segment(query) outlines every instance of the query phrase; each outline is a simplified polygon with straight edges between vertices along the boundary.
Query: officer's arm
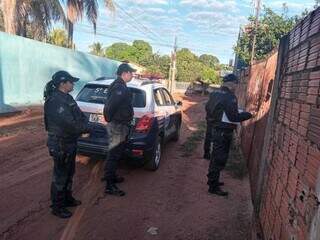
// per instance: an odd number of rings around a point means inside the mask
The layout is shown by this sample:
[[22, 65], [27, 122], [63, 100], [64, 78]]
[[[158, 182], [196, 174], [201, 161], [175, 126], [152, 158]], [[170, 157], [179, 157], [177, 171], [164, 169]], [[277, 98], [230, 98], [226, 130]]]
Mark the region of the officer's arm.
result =
[[82, 133], [88, 132], [88, 121], [86, 120], [78, 121], [80, 120], [75, 118], [72, 112], [72, 108], [71, 107], [66, 105], [67, 104], [62, 104], [64, 105], [61, 105], [56, 109], [58, 118], [57, 119], [59, 123], [59, 124], [64, 130], [66, 132], [73, 135], [79, 135]]
[[237, 100], [235, 96], [231, 96], [230, 98], [226, 99], [225, 104], [225, 112], [228, 119], [232, 122], [241, 122], [250, 119], [252, 116], [252, 114], [248, 112], [245, 112], [239, 113], [238, 108]]

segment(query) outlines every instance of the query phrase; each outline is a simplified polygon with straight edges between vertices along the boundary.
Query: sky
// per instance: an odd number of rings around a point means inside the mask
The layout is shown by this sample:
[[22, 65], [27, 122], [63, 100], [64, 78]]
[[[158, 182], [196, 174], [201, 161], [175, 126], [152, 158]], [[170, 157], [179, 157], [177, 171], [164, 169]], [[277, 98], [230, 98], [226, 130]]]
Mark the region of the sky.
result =
[[[74, 41], [78, 50], [88, 52], [88, 46], [95, 42], [101, 42], [105, 48], [116, 42], [124, 42], [130, 44], [135, 40], [144, 40], [150, 43], [154, 52], [161, 54], [170, 54], [173, 48], [175, 36], [177, 38], [177, 43], [178, 49], [184, 48], [188, 48], [197, 55], [205, 54], [209, 54], [217, 56], [221, 63], [228, 63], [230, 59], [234, 58], [233, 46], [235, 45], [239, 32], [239, 28], [247, 23], [247, 18], [254, 13], [254, 5], [252, 0], [114, 0], [116, 9], [114, 14], [110, 13], [105, 7], [102, 0], [98, 0], [99, 4], [99, 13], [97, 25], [97, 34], [94, 36], [92, 25], [84, 19], [75, 25]], [[288, 15], [291, 16], [302, 13], [306, 9], [312, 9], [314, 4], [314, 0], [262, 0], [262, 4], [280, 13], [284, 2], [288, 5]]]

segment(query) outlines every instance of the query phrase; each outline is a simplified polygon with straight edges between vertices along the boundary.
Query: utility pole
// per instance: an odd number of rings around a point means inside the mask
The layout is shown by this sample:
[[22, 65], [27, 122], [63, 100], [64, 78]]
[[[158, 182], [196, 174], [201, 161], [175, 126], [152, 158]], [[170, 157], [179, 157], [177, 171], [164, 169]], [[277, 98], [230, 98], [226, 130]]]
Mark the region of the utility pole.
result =
[[256, 11], [255, 20], [253, 34], [254, 34], [252, 47], [251, 58], [251, 65], [253, 62], [255, 54], [256, 41], [257, 29], [258, 31], [259, 18], [261, 7], [261, 1], [263, 0], [255, 0], [255, 13]]
[[177, 43], [177, 37], [175, 37], [175, 39], [173, 51], [171, 55], [171, 64], [169, 76], [169, 89], [170, 93], [173, 93], [175, 91], [175, 87], [176, 69], [176, 61]]

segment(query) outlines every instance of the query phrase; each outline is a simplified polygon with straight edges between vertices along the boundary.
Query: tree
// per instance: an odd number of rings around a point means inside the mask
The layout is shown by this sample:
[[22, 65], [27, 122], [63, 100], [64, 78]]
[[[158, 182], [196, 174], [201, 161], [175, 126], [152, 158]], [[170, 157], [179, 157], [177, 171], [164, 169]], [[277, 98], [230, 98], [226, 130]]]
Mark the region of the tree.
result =
[[207, 66], [204, 66], [201, 73], [201, 79], [208, 84], [220, 84], [220, 80], [219, 75], [214, 69]]
[[51, 44], [63, 47], [69, 48], [71, 46], [68, 44], [68, 40], [67, 33], [65, 30], [61, 29], [53, 29], [55, 30], [51, 31], [48, 37], [47, 42]]
[[110, 46], [111, 47], [106, 48], [105, 52], [105, 56], [109, 58], [114, 59], [120, 61], [128, 61], [137, 63], [137, 60], [135, 50], [133, 47], [125, 43], [115, 43]]
[[[98, 14], [98, 10], [99, 6], [97, 0], [63, 0], [65, 3], [66, 1], [67, 9], [68, 34], [69, 42], [72, 46], [73, 44], [73, 33], [74, 29], [73, 27], [75, 23], [83, 18], [83, 14], [85, 13], [87, 18], [90, 23], [92, 23], [94, 30], [95, 33], [96, 31], [96, 26]], [[107, 9], [113, 12], [115, 11], [115, 6], [114, 8], [113, 0], [104, 0], [105, 5]]]
[[199, 61], [197, 56], [190, 51], [189, 49], [184, 48], [178, 51], [177, 52], [177, 81], [181, 81], [192, 82], [198, 79], [201, 79], [201, 76], [203, 64]]
[[45, 0], [41, 1], [35, 0], [1, 0], [1, 7], [3, 14], [4, 26], [4, 30], [9, 33], [19, 35], [21, 36], [34, 38], [40, 40], [45, 39], [53, 21], [57, 21], [61, 20], [65, 23], [65, 17], [64, 12], [59, 0]]
[[[259, 22], [258, 28], [256, 32], [257, 38], [256, 44], [255, 59], [262, 59], [271, 51], [277, 46], [281, 38], [285, 35], [294, 27], [295, 23], [295, 18], [288, 18], [285, 13], [286, 11], [280, 15], [275, 13], [269, 8], [265, 7], [263, 14]], [[248, 64], [250, 60], [251, 52], [252, 49], [253, 29], [255, 18], [251, 16], [249, 19], [249, 23], [243, 31], [238, 41], [237, 46], [233, 47], [237, 55]]]
[[161, 73], [165, 78], [168, 78], [169, 76], [170, 62], [171, 61], [169, 56], [167, 55], [160, 56], [158, 53], [154, 53], [156, 54], [152, 54], [148, 60], [142, 64], [141, 65], [147, 68], [147, 71], [153, 74]]
[[91, 54], [102, 57], [104, 56], [104, 48], [102, 44], [103, 43], [97, 42], [89, 46], [90, 51], [90, 55]]
[[148, 64], [148, 61], [152, 55], [152, 48], [150, 44], [142, 40], [135, 40], [132, 45], [135, 56], [137, 63], [143, 65]]
[[215, 69], [219, 67], [219, 59], [216, 57], [212, 55], [204, 54], [199, 57], [200, 62], [201, 62], [205, 65], [211, 68], [214, 68]]

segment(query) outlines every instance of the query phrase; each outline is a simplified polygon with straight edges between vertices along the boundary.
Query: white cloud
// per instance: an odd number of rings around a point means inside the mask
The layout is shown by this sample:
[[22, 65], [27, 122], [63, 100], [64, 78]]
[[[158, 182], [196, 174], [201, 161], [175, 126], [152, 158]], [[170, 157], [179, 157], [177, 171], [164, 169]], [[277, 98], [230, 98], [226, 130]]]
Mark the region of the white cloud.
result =
[[297, 11], [298, 10], [302, 12], [303, 10], [307, 8], [311, 8], [313, 7], [313, 3], [302, 2], [298, 3], [299, 2], [277, 1], [272, 1], [264, 4], [267, 6], [278, 10], [281, 9], [282, 9], [284, 3], [286, 4], [290, 11], [291, 9]]
[[236, 4], [235, 0], [228, 0], [224, 1], [214, 0], [196, 0], [198, 1], [190, 0], [181, 0], [180, 3], [182, 5], [190, 6], [194, 8], [200, 8], [205, 9], [209, 8], [215, 11], [224, 10], [235, 10], [236, 8]]
[[166, 5], [168, 4], [168, 0], [127, 0], [127, 3], [133, 3], [141, 5], [153, 5], [157, 4], [162, 5]]

